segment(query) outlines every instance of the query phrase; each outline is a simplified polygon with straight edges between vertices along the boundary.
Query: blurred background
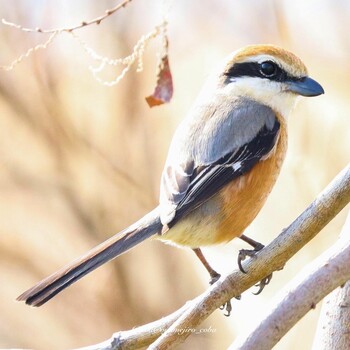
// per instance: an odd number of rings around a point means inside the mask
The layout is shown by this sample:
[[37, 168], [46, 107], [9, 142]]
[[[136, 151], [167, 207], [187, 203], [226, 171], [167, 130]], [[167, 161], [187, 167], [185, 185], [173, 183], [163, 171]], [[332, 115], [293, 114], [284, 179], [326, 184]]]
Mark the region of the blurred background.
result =
[[[350, 151], [350, 42], [349, 37], [350, 5], [349, 1], [313, 0], [309, 1], [253, 0], [216, 1], [204, 0], [178, 0], [170, 3], [169, 20], [170, 60], [174, 81], [174, 97], [170, 104], [150, 109], [144, 100], [155, 88], [157, 59], [162, 46], [159, 38], [150, 43], [143, 60], [144, 71], [137, 74], [135, 66], [117, 86], [105, 88], [92, 77], [88, 67], [94, 62], [70, 35], [63, 33], [45, 50], [38, 51], [8, 72], [0, 70], [0, 348], [66, 349], [94, 344], [110, 337], [113, 332], [144, 324], [169, 314], [207, 288], [208, 276], [191, 251], [174, 248], [158, 242], [147, 242], [89, 275], [41, 308], [31, 308], [14, 300], [21, 292], [132, 222], [157, 205], [159, 178], [173, 131], [186, 113], [208, 74], [219, 61], [232, 51], [247, 44], [268, 43], [280, 45], [300, 56], [309, 69], [310, 75], [324, 86], [326, 94], [320, 97], [301, 100], [290, 119], [289, 131], [290, 135], [289, 152], [279, 180], [266, 205], [246, 234], [263, 243], [268, 243], [301, 212], [349, 161]], [[292, 259], [282, 271], [275, 273], [271, 284], [257, 297], [246, 291], [240, 301], [234, 300], [231, 318], [226, 318], [217, 310], [203, 326], [215, 329], [214, 333], [191, 336], [181, 349], [224, 349], [266, 309], [275, 294], [304, 267], [336, 240], [345, 217], [344, 211], [319, 235]], [[77, 34], [101, 55], [109, 57], [125, 57], [131, 53], [137, 40], [162, 20], [161, 0], [144, 1], [134, 0], [125, 8], [100, 24], [79, 30]], [[0, 0], [0, 17], [27, 27], [68, 27], [96, 17], [115, 5], [116, 1], [42, 1], [19, 0], [12, 2]], [[7, 65], [30, 48], [47, 40], [48, 35], [26, 33], [0, 24], [0, 65]], [[276, 349], [310, 349], [320, 311], [318, 305], [277, 345]], [[235, 241], [227, 245], [204, 250], [215, 269], [226, 274], [236, 267], [237, 252], [245, 245]], [[120, 70], [102, 71], [101, 78], [112, 81]]]

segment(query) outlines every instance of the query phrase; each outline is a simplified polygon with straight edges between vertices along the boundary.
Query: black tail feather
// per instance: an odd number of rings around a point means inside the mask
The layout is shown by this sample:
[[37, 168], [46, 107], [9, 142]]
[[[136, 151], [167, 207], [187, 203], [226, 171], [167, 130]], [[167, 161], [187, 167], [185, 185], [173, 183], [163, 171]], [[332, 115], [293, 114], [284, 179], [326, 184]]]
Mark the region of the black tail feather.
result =
[[162, 227], [157, 208], [133, 225], [117, 234], [88, 252], [84, 255], [43, 280], [19, 296], [17, 300], [26, 302], [26, 304], [34, 306], [40, 306], [45, 303], [66, 288], [103, 264], [115, 258], [145, 240], [157, 233], [160, 233]]

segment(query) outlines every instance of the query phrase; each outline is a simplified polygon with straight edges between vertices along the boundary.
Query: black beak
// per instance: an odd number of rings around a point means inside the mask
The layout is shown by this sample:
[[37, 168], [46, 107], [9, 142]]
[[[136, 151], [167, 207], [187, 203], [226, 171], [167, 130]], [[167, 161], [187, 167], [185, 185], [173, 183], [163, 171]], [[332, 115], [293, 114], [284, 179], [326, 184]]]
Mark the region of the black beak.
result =
[[317, 96], [323, 94], [324, 94], [324, 90], [320, 84], [316, 81], [309, 77], [305, 77], [299, 80], [288, 81], [287, 84], [287, 91], [290, 91], [300, 95], [308, 97]]

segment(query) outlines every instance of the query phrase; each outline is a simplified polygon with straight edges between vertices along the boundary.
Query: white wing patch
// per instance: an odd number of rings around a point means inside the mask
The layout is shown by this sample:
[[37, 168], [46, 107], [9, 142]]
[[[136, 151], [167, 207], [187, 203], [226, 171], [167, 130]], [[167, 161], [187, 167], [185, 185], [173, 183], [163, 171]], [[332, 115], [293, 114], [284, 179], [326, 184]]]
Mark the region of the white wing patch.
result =
[[232, 164], [232, 169], [235, 171], [239, 170], [241, 168], [242, 164], [242, 162], [238, 161], [240, 162], [236, 162]]

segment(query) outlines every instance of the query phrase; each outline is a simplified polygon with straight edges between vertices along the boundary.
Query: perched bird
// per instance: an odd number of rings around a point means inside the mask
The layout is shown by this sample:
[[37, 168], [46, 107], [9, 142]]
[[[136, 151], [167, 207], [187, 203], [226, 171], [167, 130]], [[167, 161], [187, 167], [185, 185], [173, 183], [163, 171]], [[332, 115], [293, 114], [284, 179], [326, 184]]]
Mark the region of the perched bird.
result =
[[[273, 187], [279, 174], [287, 149], [287, 126], [288, 116], [294, 105], [298, 96], [316, 96], [324, 93], [322, 86], [308, 76], [306, 67], [297, 56], [281, 48], [270, 45], [254, 45], [245, 47], [235, 52], [211, 75], [189, 113], [175, 132], [162, 175], [159, 206], [137, 222], [91, 250], [84, 255], [40, 282], [17, 298], [30, 305], [40, 306], [64, 289], [101, 265], [123, 253], [143, 241], [151, 237], [192, 248], [210, 273], [213, 283], [221, 276], [209, 266], [199, 247], [223, 243], [239, 237], [254, 247], [252, 251], [244, 250], [239, 259], [239, 264], [246, 255], [252, 255], [264, 246], [244, 235], [244, 231], [260, 211]], [[262, 281], [262, 286], [269, 282], [267, 278]]]

